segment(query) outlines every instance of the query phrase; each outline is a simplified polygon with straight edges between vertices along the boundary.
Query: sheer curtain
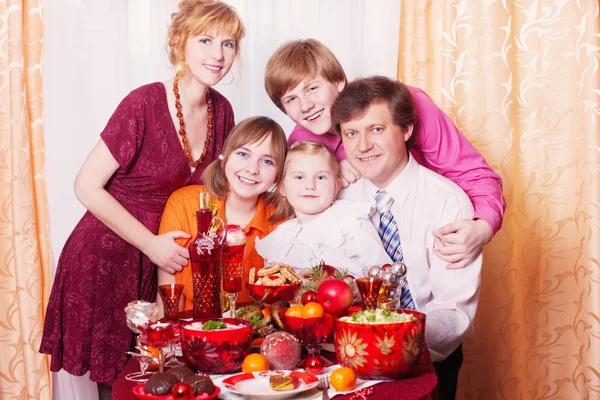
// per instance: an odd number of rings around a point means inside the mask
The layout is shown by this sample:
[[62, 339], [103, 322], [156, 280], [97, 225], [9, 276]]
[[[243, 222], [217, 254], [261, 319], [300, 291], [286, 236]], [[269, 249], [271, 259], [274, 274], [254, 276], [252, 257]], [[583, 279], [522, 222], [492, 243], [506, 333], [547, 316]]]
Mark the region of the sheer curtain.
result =
[[[174, 74], [164, 50], [170, 14], [177, 8], [178, 0], [64, 0], [45, 2], [45, 81], [47, 174], [52, 246], [54, 265], [65, 241], [84, 211], [73, 194], [73, 183], [77, 172], [117, 104], [130, 90], [147, 83], [167, 79]], [[397, 65], [400, 3], [396, 0], [228, 0], [238, 11], [246, 26], [247, 34], [242, 44], [242, 61], [233, 67], [235, 78], [231, 84], [220, 84], [216, 88], [232, 102], [237, 121], [253, 115], [268, 115], [281, 123], [287, 133], [294, 127], [290, 120], [273, 105], [264, 91], [263, 80], [264, 68], [270, 55], [281, 44], [289, 39], [316, 38], [329, 46], [339, 58], [350, 79], [375, 74], [396, 77]], [[61, 392], [62, 399], [71, 391], [77, 399], [76, 387]], [[83, 390], [79, 398], [90, 398], [89, 388]], [[230, 82], [230, 75], [224, 78], [224, 83]]]
[[19, 0], [0, 1], [0, 209], [0, 399], [46, 399], [50, 397], [50, 375], [48, 358], [38, 353], [51, 278], [50, 273], [50, 252], [46, 190], [43, 120], [42, 72], [43, 62], [43, 21], [40, 0], [19, 1]]
[[598, 370], [600, 350], [600, 270], [599, 266], [600, 206], [600, 71], [600, 4], [596, 1], [519, 1], [433, 0], [428, 2], [402, 2], [398, 79], [424, 89], [444, 110], [502, 177], [507, 205], [503, 228], [485, 248], [481, 296], [474, 332], [465, 343], [465, 361], [462, 368], [458, 399], [600, 399], [600, 374]]

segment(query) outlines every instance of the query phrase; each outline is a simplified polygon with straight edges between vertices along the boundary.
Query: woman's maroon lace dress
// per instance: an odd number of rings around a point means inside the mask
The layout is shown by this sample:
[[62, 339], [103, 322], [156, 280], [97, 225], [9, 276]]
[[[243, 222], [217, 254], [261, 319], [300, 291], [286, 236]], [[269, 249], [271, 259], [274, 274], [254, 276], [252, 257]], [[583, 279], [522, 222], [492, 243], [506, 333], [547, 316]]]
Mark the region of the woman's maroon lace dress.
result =
[[[88, 211], [79, 222], [65, 244], [59, 260], [47, 311], [40, 351], [51, 355], [51, 371], [58, 371], [62, 368], [71, 374], [79, 376], [89, 371], [91, 380], [108, 385], [112, 384], [126, 363], [133, 336], [126, 324], [124, 309], [129, 302], [136, 299], [155, 301], [157, 286], [156, 268], [146, 256], [113, 232]], [[119, 164], [119, 168], [106, 185], [106, 190], [153, 233], [157, 232], [164, 205], [172, 192], [186, 185], [202, 183], [201, 175], [205, 167], [221, 153], [223, 141], [234, 125], [233, 111], [229, 102], [215, 90], [211, 89], [214, 107], [214, 136], [203, 165], [191, 173], [170, 114], [164, 85], [159, 82], [143, 86], [131, 92], [120, 104], [110, 119], [101, 137]]]

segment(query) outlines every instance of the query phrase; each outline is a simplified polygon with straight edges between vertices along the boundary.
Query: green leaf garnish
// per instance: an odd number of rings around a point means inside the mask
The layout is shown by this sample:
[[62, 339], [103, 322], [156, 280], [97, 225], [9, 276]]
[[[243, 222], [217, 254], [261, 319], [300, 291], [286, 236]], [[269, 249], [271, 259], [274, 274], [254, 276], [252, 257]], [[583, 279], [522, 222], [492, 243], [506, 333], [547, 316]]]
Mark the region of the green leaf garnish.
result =
[[210, 321], [205, 322], [203, 325], [203, 330], [207, 331], [212, 330], [224, 329], [227, 328], [227, 325], [221, 321], [210, 320]]

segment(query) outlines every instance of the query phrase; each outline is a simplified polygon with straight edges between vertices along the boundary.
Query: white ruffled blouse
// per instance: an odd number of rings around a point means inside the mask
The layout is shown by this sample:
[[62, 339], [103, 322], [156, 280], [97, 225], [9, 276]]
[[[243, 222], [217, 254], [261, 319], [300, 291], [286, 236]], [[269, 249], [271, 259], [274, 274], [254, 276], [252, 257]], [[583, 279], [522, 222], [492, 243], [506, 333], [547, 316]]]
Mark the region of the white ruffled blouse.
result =
[[331, 207], [312, 220], [303, 224], [298, 223], [297, 219], [289, 220], [277, 227], [275, 231], [262, 239], [256, 238], [256, 249], [265, 261], [265, 265], [276, 263], [285, 263], [298, 270], [318, 265], [322, 259], [327, 264], [339, 269], [345, 269], [348, 273], [358, 277], [365, 276], [364, 268], [373, 265], [379, 265], [392, 262], [384, 249], [377, 231], [370, 219], [372, 212], [371, 207], [367, 201], [337, 200]]

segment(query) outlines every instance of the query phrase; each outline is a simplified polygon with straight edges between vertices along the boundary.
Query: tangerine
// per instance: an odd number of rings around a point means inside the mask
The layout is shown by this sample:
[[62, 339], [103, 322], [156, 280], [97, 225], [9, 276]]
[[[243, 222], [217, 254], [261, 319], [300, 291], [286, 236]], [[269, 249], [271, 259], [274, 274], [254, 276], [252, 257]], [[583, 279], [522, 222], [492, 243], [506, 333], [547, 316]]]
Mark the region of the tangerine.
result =
[[356, 374], [351, 368], [347, 367], [336, 368], [331, 374], [330, 377], [330, 382], [333, 387], [338, 391], [349, 391], [355, 388], [356, 382]]
[[262, 354], [258, 353], [254, 353], [247, 355], [244, 359], [242, 366], [242, 371], [245, 373], [261, 371], [265, 370], [269, 370], [269, 363], [267, 359]]
[[319, 318], [323, 316], [324, 312], [324, 308], [320, 303], [316, 302], [310, 302], [308, 303], [302, 307], [302, 317], [307, 318]]
[[303, 306], [299, 305], [293, 305], [286, 310], [285, 314], [286, 318], [287, 316], [292, 317], [302, 317], [303, 310]]

